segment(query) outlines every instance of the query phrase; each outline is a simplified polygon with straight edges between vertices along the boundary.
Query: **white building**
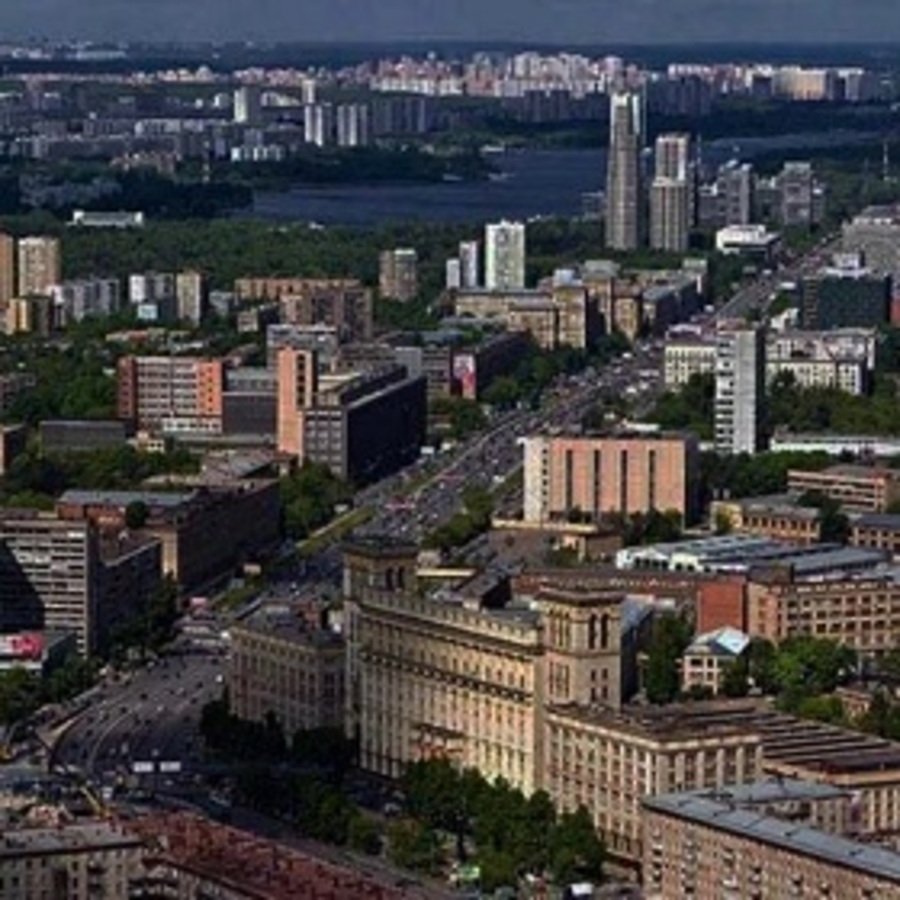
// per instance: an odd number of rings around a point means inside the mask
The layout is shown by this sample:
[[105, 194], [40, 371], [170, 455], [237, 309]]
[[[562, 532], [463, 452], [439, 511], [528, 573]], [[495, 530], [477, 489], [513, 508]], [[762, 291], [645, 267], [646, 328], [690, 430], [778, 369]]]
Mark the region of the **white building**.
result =
[[778, 249], [780, 242], [780, 235], [768, 231], [765, 225], [753, 224], [749, 225], [733, 225], [717, 230], [715, 240], [715, 247], [717, 251], [726, 255], [734, 255], [739, 254], [767, 260], [772, 258]]
[[722, 323], [716, 337], [715, 397], [715, 444], [718, 451], [724, 453], [755, 453], [762, 449], [763, 441], [762, 427], [765, 398], [765, 330], [741, 323]]
[[472, 289], [480, 286], [480, 249], [478, 241], [466, 241], [460, 243], [459, 248], [460, 273], [461, 281], [460, 287], [467, 289]]
[[233, 105], [233, 118], [235, 123], [247, 125], [254, 125], [260, 122], [262, 115], [262, 96], [260, 87], [256, 85], [243, 85], [234, 92]]
[[503, 221], [499, 223], [487, 225], [485, 231], [486, 258], [485, 263], [485, 286], [487, 290], [522, 290], [525, 285], [526, 229], [525, 223]]

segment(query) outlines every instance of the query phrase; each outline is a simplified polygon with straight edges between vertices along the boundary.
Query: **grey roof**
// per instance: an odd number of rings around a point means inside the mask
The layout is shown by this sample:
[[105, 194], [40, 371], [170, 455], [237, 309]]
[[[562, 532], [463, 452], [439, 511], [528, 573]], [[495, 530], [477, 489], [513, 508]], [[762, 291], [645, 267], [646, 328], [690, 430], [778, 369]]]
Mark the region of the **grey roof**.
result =
[[771, 844], [791, 852], [814, 857], [836, 866], [857, 870], [872, 876], [900, 884], [900, 854], [889, 850], [828, 834], [810, 827], [763, 815], [691, 792], [671, 794], [645, 798], [644, 806], [650, 810], [683, 818], [703, 826], [728, 832], [750, 840]]
[[866, 513], [852, 518], [852, 524], [861, 527], [874, 528], [891, 531], [900, 531], [900, 515], [890, 514]]
[[65, 491], [58, 501], [63, 504], [84, 505], [101, 505], [125, 507], [134, 502], [144, 502], [148, 507], [159, 508], [176, 508], [189, 502], [194, 496], [194, 492], [164, 492], [99, 490], [95, 491], [74, 489]]

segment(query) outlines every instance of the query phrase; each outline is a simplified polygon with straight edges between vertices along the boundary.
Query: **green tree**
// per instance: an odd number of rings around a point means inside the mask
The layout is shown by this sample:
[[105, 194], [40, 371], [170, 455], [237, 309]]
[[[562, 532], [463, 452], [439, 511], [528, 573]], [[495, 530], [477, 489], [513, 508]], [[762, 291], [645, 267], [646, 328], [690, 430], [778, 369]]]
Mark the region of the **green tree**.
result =
[[552, 831], [550, 839], [550, 869], [556, 884], [566, 884], [578, 878], [586, 878], [595, 881], [602, 881], [605, 858], [605, 851], [589, 813], [583, 805], [575, 812], [562, 815]]
[[135, 500], [128, 504], [125, 510], [125, 523], [127, 528], [136, 530], [142, 528], [146, 523], [149, 515], [149, 511], [145, 502], [141, 500]]
[[370, 817], [362, 814], [356, 814], [350, 821], [348, 832], [348, 842], [351, 848], [357, 851], [373, 856], [379, 855], [382, 847], [382, 833], [377, 821]]
[[405, 818], [392, 821], [387, 827], [388, 856], [393, 863], [402, 868], [431, 873], [435, 872], [440, 862], [440, 848], [434, 832], [416, 819]]
[[680, 616], [665, 614], [655, 619], [648, 648], [646, 665], [644, 673], [644, 687], [647, 698], [652, 704], [663, 704], [672, 702], [680, 693], [680, 677], [679, 662], [690, 641], [691, 633], [690, 625]]

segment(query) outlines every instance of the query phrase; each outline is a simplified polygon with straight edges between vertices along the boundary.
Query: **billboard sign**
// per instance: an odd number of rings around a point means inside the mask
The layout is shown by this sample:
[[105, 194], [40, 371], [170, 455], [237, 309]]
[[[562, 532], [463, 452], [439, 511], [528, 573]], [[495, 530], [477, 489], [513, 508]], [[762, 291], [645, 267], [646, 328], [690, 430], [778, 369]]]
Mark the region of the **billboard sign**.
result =
[[28, 660], [41, 660], [44, 652], [44, 639], [40, 633], [22, 633], [16, 634], [0, 635], [0, 657]]

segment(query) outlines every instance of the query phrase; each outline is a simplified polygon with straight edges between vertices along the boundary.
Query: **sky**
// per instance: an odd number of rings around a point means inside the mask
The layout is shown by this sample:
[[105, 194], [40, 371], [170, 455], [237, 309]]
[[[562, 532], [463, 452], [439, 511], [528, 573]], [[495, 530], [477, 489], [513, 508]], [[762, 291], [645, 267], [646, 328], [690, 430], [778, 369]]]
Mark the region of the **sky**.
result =
[[472, 40], [586, 44], [711, 42], [900, 41], [900, 0], [0, 0], [0, 40], [39, 37], [58, 39], [169, 41], [173, 40], [346, 41]]

